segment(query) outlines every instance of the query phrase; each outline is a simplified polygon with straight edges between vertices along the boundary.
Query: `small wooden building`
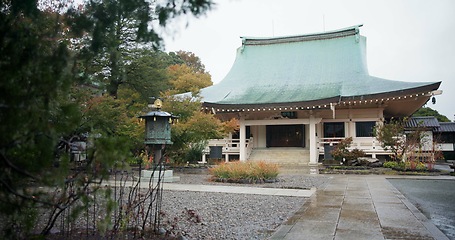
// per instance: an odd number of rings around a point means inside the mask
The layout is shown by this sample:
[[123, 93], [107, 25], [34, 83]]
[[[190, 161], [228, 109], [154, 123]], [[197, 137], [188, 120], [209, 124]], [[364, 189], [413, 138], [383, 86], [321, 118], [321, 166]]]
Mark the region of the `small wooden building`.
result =
[[423, 117], [411, 117], [406, 124], [406, 130], [411, 131], [417, 128], [423, 129], [422, 144], [422, 149], [425, 151], [432, 151], [436, 150], [442, 152], [445, 160], [455, 160], [455, 122], [439, 122], [436, 117], [430, 116]]

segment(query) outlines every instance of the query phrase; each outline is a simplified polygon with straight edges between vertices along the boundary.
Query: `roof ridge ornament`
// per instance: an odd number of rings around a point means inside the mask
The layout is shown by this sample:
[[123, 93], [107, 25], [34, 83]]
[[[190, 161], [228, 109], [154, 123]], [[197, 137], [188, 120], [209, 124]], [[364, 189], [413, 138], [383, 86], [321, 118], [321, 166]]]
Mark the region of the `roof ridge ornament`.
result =
[[240, 53], [243, 53], [245, 47], [246, 39], [245, 37], [241, 37], [242, 40], [242, 44], [240, 48]]
[[360, 25], [356, 27], [355, 30], [355, 39], [356, 43], [359, 43], [360, 38], [360, 34], [358, 33], [360, 33], [359, 26], [363, 26], [361, 25]]

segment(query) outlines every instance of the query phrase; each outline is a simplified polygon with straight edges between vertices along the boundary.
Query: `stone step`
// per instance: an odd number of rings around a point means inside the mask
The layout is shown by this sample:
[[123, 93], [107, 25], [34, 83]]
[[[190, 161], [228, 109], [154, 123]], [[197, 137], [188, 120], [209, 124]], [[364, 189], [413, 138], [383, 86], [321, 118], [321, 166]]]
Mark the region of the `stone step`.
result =
[[[148, 170], [142, 170], [141, 172], [141, 176], [144, 180], [145, 181], [150, 181], [150, 178], [152, 178], [152, 182], [157, 182], [159, 179], [158, 175], [160, 174], [158, 171]], [[180, 181], [180, 177], [178, 176], [173, 176], [173, 170], [165, 170], [165, 171], [161, 173], [162, 175], [162, 179], [160, 179], [164, 182], [176, 182]]]

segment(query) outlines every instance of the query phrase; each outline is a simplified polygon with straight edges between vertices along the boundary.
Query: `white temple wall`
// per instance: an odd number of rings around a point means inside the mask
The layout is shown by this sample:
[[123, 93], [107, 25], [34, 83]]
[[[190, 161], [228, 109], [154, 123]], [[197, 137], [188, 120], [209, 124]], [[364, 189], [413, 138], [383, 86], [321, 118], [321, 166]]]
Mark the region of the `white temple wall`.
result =
[[254, 140], [253, 140], [255, 143], [254, 147], [257, 148], [265, 148], [266, 146], [266, 126], [251, 126], [257, 129], [257, 137], [254, 137]]
[[[246, 132], [246, 127], [250, 127], [250, 133], [253, 137], [252, 148], [257, 149], [264, 149], [267, 145], [267, 135], [266, 133], [267, 125], [293, 125], [300, 124], [304, 125], [305, 133], [304, 132], [305, 149], [310, 150], [310, 162], [315, 163], [324, 146], [328, 142], [333, 142], [334, 139], [328, 138], [324, 138], [324, 123], [331, 122], [342, 122], [344, 125], [344, 137], [353, 137], [353, 142], [352, 147], [363, 149], [374, 155], [382, 151], [378, 148], [378, 144], [373, 137], [356, 137], [356, 122], [361, 122], [366, 121], [379, 122], [383, 121], [383, 108], [373, 108], [371, 109], [337, 109], [334, 111], [326, 109], [322, 109], [311, 111], [297, 111], [297, 118], [283, 118], [280, 112], [267, 112], [245, 113], [240, 115], [240, 125], [242, 130]], [[246, 148], [240, 150], [240, 157], [247, 158], [246, 152]], [[243, 133], [243, 139], [240, 137], [240, 147], [248, 136]]]
[[[332, 118], [333, 115], [331, 110], [324, 110], [314, 111], [313, 114], [317, 117], [323, 117], [322, 121], [316, 125], [317, 140], [324, 137], [323, 126], [323, 122], [344, 122], [345, 128], [345, 137], [353, 137], [356, 142], [356, 122], [363, 121], [376, 121], [374, 122], [383, 121], [381, 120], [383, 108], [373, 108], [371, 109], [337, 109], [335, 113], [335, 118]], [[308, 148], [310, 141], [308, 119], [309, 112], [303, 111], [298, 113], [298, 119], [270, 119], [270, 117], [279, 114], [277, 113], [273, 113], [259, 112], [254, 114], [250, 113], [247, 116], [247, 123], [250, 127], [250, 132], [253, 136], [253, 148], [266, 148], [266, 125], [283, 124], [304, 124], [305, 128], [305, 148]], [[361, 141], [366, 140], [366, 138], [362, 138]]]

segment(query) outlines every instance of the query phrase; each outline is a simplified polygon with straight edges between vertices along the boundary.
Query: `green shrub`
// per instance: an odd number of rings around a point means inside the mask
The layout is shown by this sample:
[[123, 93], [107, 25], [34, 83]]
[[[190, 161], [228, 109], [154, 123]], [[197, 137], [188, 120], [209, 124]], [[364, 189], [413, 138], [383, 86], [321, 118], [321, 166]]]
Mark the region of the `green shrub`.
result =
[[414, 170], [419, 171], [424, 171], [428, 170], [427, 166], [422, 162], [418, 161], [407, 161], [406, 164], [406, 169]]
[[186, 162], [191, 163], [196, 163], [202, 159], [203, 150], [205, 149], [206, 143], [204, 142], [198, 142], [200, 143], [195, 143], [190, 146], [187, 150], [184, 158]]
[[261, 161], [257, 162], [239, 162], [221, 163], [221, 164], [209, 169], [209, 171], [213, 178], [225, 181], [232, 181], [247, 180], [250, 182], [254, 182], [268, 180], [276, 179], [279, 173], [278, 168], [276, 164], [267, 163]]
[[422, 162], [418, 161], [412, 161], [402, 162], [388, 161], [383, 164], [383, 167], [388, 168], [389, 168], [400, 171], [412, 170], [419, 171], [427, 171], [428, 169], [426, 165]]
[[386, 168], [393, 168], [391, 169], [396, 168], [398, 167], [398, 162], [392, 161], [386, 161], [388, 162], [384, 162], [383, 167]]

